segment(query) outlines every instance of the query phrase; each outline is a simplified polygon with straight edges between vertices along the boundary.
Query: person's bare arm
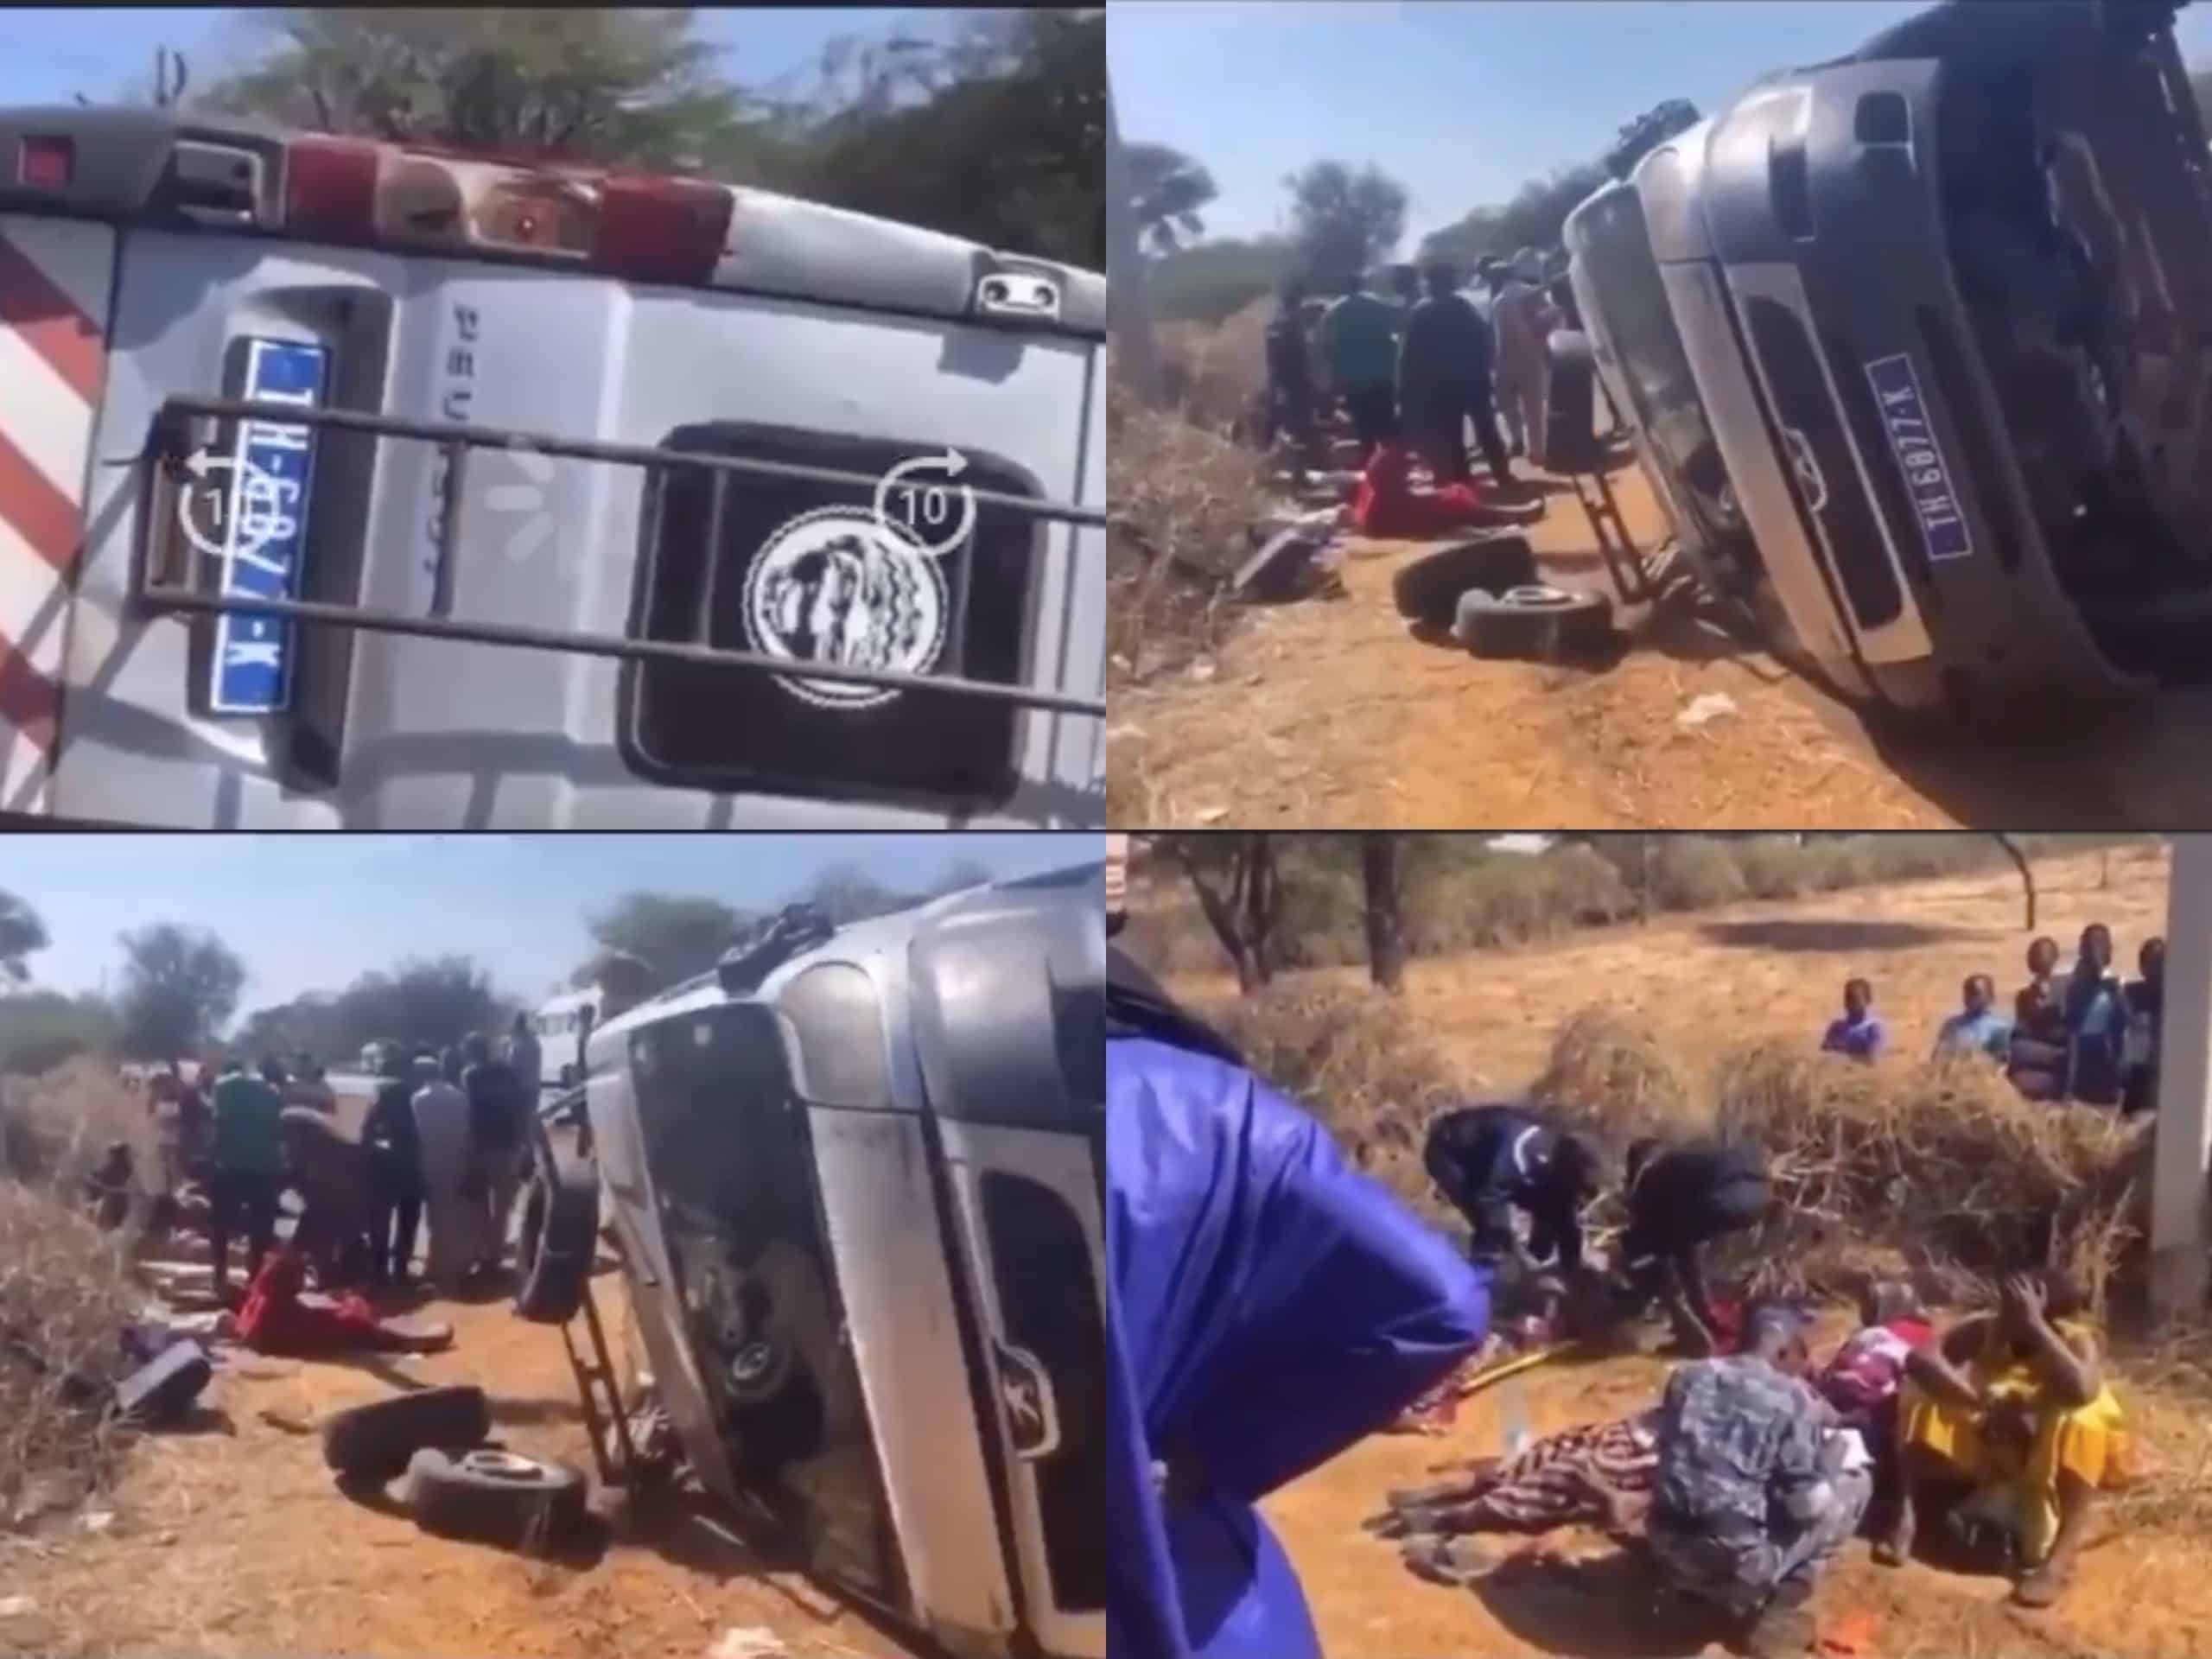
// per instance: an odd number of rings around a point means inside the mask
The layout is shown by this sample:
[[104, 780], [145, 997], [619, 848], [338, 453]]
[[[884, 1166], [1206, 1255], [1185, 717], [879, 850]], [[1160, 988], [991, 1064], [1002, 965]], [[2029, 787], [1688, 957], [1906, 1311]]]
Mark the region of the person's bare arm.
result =
[[1976, 1408], [1983, 1402], [1980, 1391], [1969, 1378], [1966, 1369], [1977, 1349], [1993, 1314], [1979, 1314], [1961, 1321], [1939, 1340], [1916, 1348], [1906, 1362], [1907, 1375], [1929, 1394], [1959, 1405]]
[[2041, 1286], [2030, 1279], [2021, 1278], [2008, 1282], [2006, 1293], [2022, 1304], [2037, 1368], [2066, 1403], [2077, 1407], [2089, 1405], [2102, 1390], [2101, 1356], [2095, 1339], [2085, 1333], [2077, 1344], [2071, 1344], [2048, 1319]]

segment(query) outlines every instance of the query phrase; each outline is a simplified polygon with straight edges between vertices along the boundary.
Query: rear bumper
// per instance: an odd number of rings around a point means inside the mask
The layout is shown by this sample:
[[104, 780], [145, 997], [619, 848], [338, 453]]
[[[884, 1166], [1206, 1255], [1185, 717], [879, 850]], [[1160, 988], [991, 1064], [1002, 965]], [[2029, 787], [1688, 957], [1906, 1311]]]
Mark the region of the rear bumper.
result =
[[1885, 700], [1906, 708], [1981, 702], [2016, 684], [2106, 701], [2139, 686], [2100, 651], [2057, 581], [2031, 511], [1997, 399], [1952, 276], [1936, 200], [1936, 63], [1845, 64], [1768, 83], [1718, 120], [1704, 175], [1705, 216], [1746, 345], [1790, 453], [1791, 486], [1815, 530], [1868, 676]]

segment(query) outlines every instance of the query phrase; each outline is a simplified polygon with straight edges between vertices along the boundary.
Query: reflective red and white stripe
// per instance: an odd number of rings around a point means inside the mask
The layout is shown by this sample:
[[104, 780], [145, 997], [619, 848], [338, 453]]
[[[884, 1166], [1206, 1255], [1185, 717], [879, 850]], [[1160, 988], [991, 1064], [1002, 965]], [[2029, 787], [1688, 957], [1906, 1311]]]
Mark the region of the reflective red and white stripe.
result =
[[58, 737], [70, 588], [79, 557], [92, 435], [106, 370], [105, 329], [112, 277], [113, 232], [104, 224], [0, 215], [0, 809], [42, 810]]

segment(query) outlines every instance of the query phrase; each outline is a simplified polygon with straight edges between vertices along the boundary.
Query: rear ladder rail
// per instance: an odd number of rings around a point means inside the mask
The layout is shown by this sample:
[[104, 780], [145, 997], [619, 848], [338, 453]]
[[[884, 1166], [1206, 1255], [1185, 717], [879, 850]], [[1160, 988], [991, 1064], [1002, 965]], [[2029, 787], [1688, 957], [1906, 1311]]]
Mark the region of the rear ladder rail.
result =
[[[880, 480], [865, 474], [797, 463], [556, 437], [499, 427], [418, 421], [326, 407], [175, 395], [162, 403], [140, 464], [152, 463], [156, 486], [142, 555], [133, 564], [133, 601], [157, 613], [249, 614], [416, 637], [580, 653], [639, 662], [678, 662], [878, 687], [957, 695], [1033, 709], [1103, 717], [1104, 698], [954, 675], [932, 675], [813, 661], [706, 644], [703, 599], [696, 641], [659, 639], [454, 617], [451, 610], [461, 550], [458, 529], [467, 459], [477, 448], [529, 449], [547, 456], [642, 467], [652, 476], [683, 467], [704, 470], [713, 480], [711, 526], [721, 525], [733, 474], [810, 481], [874, 490]], [[177, 526], [176, 498], [192, 477], [187, 463], [209, 423], [248, 419], [435, 443], [449, 467], [427, 615], [360, 605], [215, 593], [203, 587], [191, 546]], [[976, 503], [1048, 521], [1103, 530], [1104, 511], [967, 486]]]

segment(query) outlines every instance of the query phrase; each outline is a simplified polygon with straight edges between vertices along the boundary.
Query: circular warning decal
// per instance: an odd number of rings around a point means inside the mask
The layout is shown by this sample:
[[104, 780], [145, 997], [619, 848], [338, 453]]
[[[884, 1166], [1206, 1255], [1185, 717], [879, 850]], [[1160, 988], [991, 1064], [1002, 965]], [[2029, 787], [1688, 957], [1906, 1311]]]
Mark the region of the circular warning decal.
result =
[[[772, 531], [752, 564], [744, 594], [744, 625], [753, 649], [799, 662], [872, 668], [919, 674], [934, 668], [945, 645], [948, 594], [939, 564], [912, 534], [858, 506], [810, 510]], [[901, 695], [896, 687], [779, 676], [777, 682], [802, 700], [826, 709], [853, 710], [881, 705]]]

